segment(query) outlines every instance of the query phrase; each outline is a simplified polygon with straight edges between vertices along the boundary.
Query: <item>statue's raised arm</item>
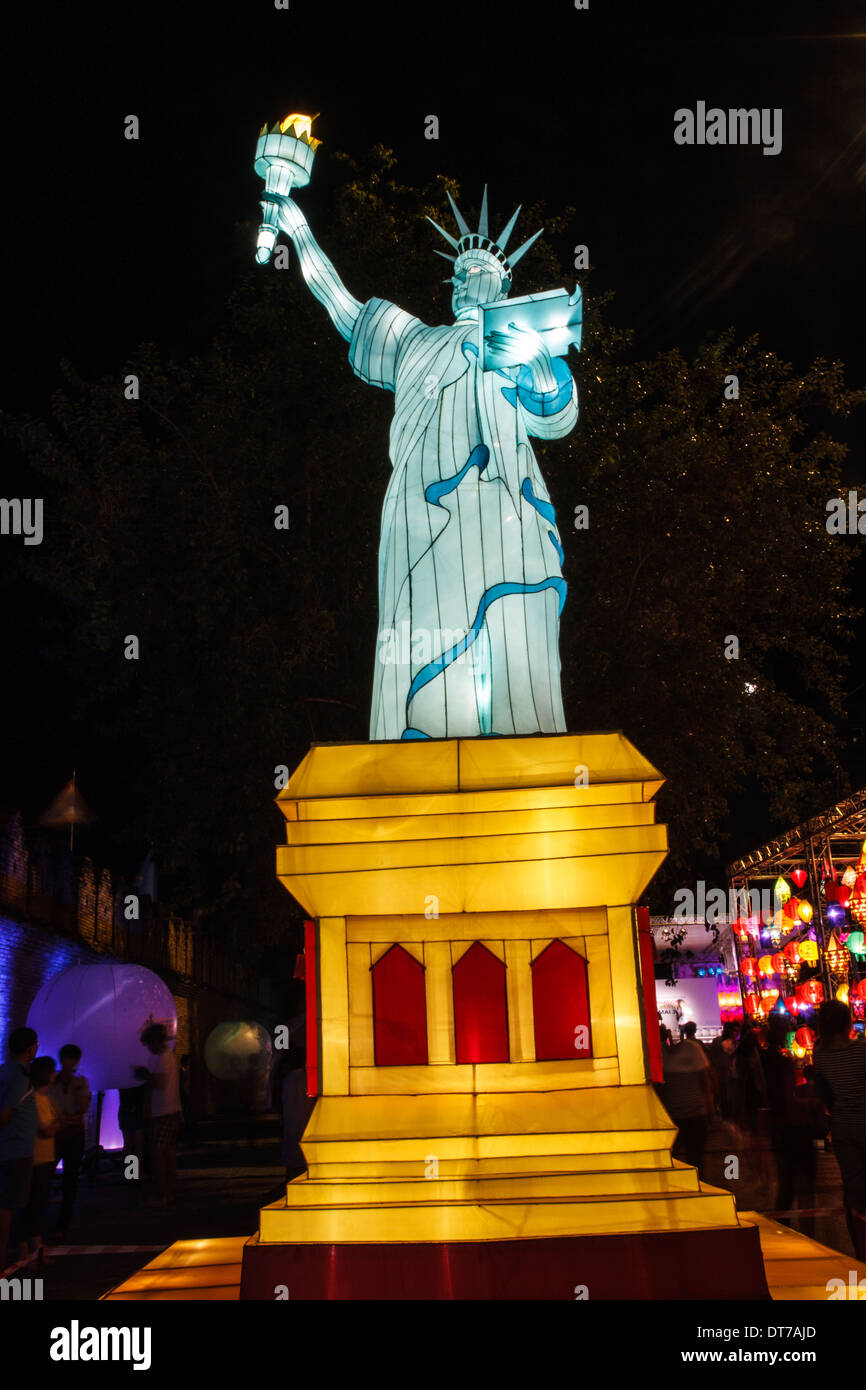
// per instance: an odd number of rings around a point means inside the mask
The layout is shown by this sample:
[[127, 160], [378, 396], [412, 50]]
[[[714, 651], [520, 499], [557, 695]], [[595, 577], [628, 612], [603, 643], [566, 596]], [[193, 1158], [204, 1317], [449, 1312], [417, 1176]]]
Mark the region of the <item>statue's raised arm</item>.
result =
[[323, 304], [340, 334], [347, 342], [351, 341], [353, 330], [362, 306], [351, 294], [342, 282], [331, 262], [319, 246], [302, 211], [291, 198], [285, 197], [280, 200], [278, 211], [279, 228], [292, 238], [302, 274], [313, 295]]
[[320, 142], [311, 135], [313, 118], [294, 112], [271, 128], [263, 126], [256, 147], [255, 171], [266, 181], [262, 204], [263, 220], [259, 230], [256, 258], [261, 265], [268, 262], [280, 229], [292, 238], [306, 283], [316, 298], [323, 304], [342, 337], [350, 342], [361, 307], [343, 284], [330, 261], [318, 245], [301, 210], [289, 196], [293, 188], [305, 187], [309, 183], [316, 150]]

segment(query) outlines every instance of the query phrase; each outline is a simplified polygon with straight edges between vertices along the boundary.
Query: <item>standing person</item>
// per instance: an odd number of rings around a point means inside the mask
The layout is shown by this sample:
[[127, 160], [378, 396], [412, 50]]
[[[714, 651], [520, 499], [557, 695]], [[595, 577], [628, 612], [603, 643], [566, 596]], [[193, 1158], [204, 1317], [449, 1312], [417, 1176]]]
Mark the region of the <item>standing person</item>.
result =
[[[824, 1105], [805, 1087], [797, 1087], [797, 1065], [783, 1050], [789, 1026], [787, 1020], [773, 1019], [770, 1024], [763, 1061], [770, 1118], [770, 1136], [777, 1167], [778, 1184], [775, 1210], [785, 1212], [792, 1208], [795, 1196], [801, 1211], [814, 1209], [818, 1157], [813, 1140], [826, 1132]], [[814, 1237], [814, 1216], [798, 1217], [800, 1228], [805, 1235]]]
[[23, 1027], [13, 1030], [8, 1041], [9, 1060], [0, 1069], [0, 1265], [4, 1260], [10, 1232], [12, 1213], [25, 1207], [29, 1199], [34, 1146], [38, 1127], [38, 1114], [35, 1097], [28, 1070], [38, 1050], [38, 1037], [33, 1029]]
[[27, 1205], [19, 1215], [17, 1226], [20, 1258], [25, 1259], [42, 1245], [42, 1226], [56, 1164], [55, 1139], [61, 1123], [60, 1116], [49, 1094], [56, 1071], [56, 1065], [53, 1057], [43, 1056], [35, 1059], [30, 1066], [30, 1082], [34, 1091], [38, 1117], [38, 1127], [34, 1145], [30, 1193]]
[[697, 1168], [700, 1176], [706, 1144], [708, 1122], [712, 1109], [712, 1085], [710, 1077], [710, 1065], [701, 1046], [688, 1042], [684, 1042], [663, 1050], [664, 1088], [662, 1100], [672, 1120], [677, 1124], [679, 1132], [673, 1147], [674, 1156]]
[[723, 1119], [730, 1119], [734, 1112], [734, 1094], [732, 1065], [740, 1030], [738, 1022], [728, 1021], [723, 1026], [721, 1036], [714, 1039], [707, 1049], [707, 1055], [711, 1064], [719, 1111]]
[[300, 1049], [292, 1047], [287, 1050], [278, 1069], [283, 1126], [282, 1158], [288, 1181], [306, 1171], [306, 1161], [300, 1146], [300, 1142], [316, 1100], [307, 1096], [305, 1061], [304, 1055]]
[[192, 1145], [195, 1141], [195, 1129], [193, 1113], [191, 1059], [189, 1054], [183, 1054], [180, 1059], [179, 1068], [179, 1089], [182, 1117], [182, 1136], [186, 1145]]
[[146, 1115], [147, 1087], [143, 1082], [135, 1086], [119, 1089], [118, 1123], [123, 1139], [123, 1156], [135, 1156], [138, 1160], [140, 1173], [143, 1156]]
[[157, 1189], [157, 1205], [168, 1206], [173, 1202], [176, 1184], [176, 1150], [182, 1119], [177, 1058], [169, 1043], [167, 1030], [164, 1025], [156, 1023], [146, 1028], [141, 1039], [154, 1058], [149, 1068], [134, 1068], [135, 1075], [149, 1086], [151, 1105], [152, 1158]]
[[59, 1051], [60, 1069], [49, 1089], [49, 1095], [60, 1116], [60, 1126], [55, 1139], [56, 1161], [63, 1161], [63, 1180], [61, 1204], [57, 1227], [54, 1234], [54, 1241], [62, 1241], [68, 1231], [74, 1208], [81, 1165], [85, 1147], [85, 1119], [91, 1103], [91, 1092], [86, 1076], [76, 1074], [82, 1055], [81, 1048], [73, 1043], [66, 1043]]
[[830, 1109], [833, 1146], [841, 1173], [847, 1226], [857, 1260], [866, 1261], [866, 1038], [851, 1038], [851, 1016], [849, 1008], [838, 1000], [822, 1003], [818, 1015], [819, 1044], [814, 1049], [813, 1062], [817, 1090]]
[[757, 1131], [757, 1111], [766, 1105], [766, 1089], [758, 1037], [752, 1029], [744, 1028], [733, 1056], [732, 1071], [735, 1120], [745, 1128], [753, 1133]]

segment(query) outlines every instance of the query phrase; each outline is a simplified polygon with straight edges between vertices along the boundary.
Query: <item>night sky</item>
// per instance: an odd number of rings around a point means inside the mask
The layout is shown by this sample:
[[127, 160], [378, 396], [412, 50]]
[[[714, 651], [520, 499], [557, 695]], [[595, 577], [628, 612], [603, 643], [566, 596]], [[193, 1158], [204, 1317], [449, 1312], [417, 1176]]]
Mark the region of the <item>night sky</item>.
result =
[[[403, 182], [422, 182], [440, 172], [458, 179], [465, 215], [474, 216], [487, 180], [494, 231], [520, 202], [578, 209], [567, 245], [589, 245], [595, 291], [615, 290], [612, 321], [638, 330], [636, 351], [649, 355], [676, 344], [689, 352], [714, 330], [759, 331], [766, 346], [801, 367], [816, 355], [845, 360], [852, 384], [866, 380], [866, 15], [855, 3], [682, 5], [593, 1], [584, 13], [569, 0], [537, 0], [532, 5], [389, 5], [292, 0], [286, 12], [266, 0], [216, 5], [176, 3], [44, 4], [14, 0], [5, 9], [4, 313], [8, 351], [0, 407], [43, 415], [67, 358], [84, 377], [118, 372], [141, 341], [154, 341], [168, 357], [202, 348], [222, 319], [226, 299], [253, 257], [240, 225], [256, 220], [260, 184], [251, 165], [258, 128], [292, 110], [318, 112], [319, 162], [336, 149], [358, 156], [377, 141], [394, 150]], [[4, 613], [4, 729], [17, 731], [0, 779], [0, 800], [34, 814], [51, 799], [82, 755], [65, 716], [70, 692], [48, 664], [26, 603]], [[748, 147], [682, 148], [673, 143], [674, 110], [700, 101], [710, 106], [783, 108], [783, 148], [776, 157]], [[95, 734], [85, 748], [92, 799], [119, 803], [123, 769], [101, 762]], [[849, 427], [851, 485], [861, 479], [866, 421]], [[20, 495], [28, 485], [17, 459], [6, 458], [3, 495]], [[327, 252], [328, 230], [317, 221], [313, 186], [301, 197], [314, 230]], [[123, 139], [124, 116], [140, 117], [140, 141]], [[439, 116], [440, 139], [424, 139], [425, 116]], [[389, 295], [389, 286], [350, 286], [356, 293]], [[431, 256], [430, 275], [441, 279], [443, 263]], [[855, 665], [851, 688], [866, 677]]]

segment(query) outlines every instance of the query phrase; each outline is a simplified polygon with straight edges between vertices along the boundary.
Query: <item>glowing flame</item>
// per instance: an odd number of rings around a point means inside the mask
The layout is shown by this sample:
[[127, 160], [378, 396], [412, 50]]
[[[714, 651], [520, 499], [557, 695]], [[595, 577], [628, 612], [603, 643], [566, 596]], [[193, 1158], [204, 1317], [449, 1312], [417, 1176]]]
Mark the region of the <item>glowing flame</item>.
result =
[[284, 134], [292, 126], [296, 138], [305, 137], [308, 141], [311, 137], [312, 121], [317, 118], [297, 113], [292, 113], [284, 118], [280, 124], [280, 131]]

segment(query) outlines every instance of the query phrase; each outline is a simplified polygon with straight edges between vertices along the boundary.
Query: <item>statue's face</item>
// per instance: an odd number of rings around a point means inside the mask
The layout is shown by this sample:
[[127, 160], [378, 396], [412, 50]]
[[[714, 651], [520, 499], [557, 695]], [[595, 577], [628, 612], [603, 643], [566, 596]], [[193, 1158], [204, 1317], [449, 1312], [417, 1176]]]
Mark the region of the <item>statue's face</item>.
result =
[[474, 257], [469, 253], [458, 257], [453, 274], [452, 310], [456, 319], [473, 315], [477, 306], [497, 302], [507, 296], [502, 287], [502, 275], [483, 257]]

